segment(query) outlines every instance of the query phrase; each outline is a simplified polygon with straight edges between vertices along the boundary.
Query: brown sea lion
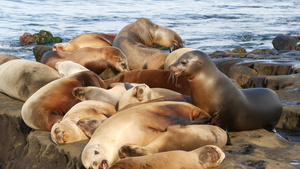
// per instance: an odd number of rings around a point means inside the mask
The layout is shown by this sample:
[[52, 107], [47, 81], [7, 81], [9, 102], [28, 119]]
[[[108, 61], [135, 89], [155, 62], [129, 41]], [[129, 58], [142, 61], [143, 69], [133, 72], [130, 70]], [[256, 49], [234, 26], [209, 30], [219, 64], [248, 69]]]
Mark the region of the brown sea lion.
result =
[[[81, 161], [86, 168], [106, 168], [119, 159], [118, 152], [121, 147], [126, 144], [132, 144], [138, 146], [146, 146], [150, 144], [157, 150], [176, 149], [182, 147], [190, 149], [197, 149], [200, 143], [198, 139], [200, 138], [203, 133], [203, 130], [195, 130], [196, 126], [199, 129], [204, 126], [207, 128], [211, 128], [206, 132], [215, 132], [216, 135], [211, 138], [206, 138], [209, 140], [213, 140], [213, 142], [208, 141], [209, 144], [219, 144], [223, 146], [226, 144], [227, 137], [226, 132], [217, 126], [209, 125], [189, 125], [195, 123], [206, 123], [210, 121], [210, 116], [195, 106], [188, 103], [180, 102], [169, 102], [160, 102], [143, 104], [121, 111], [112, 116], [99, 126], [96, 130], [88, 143], [83, 150], [81, 157]], [[182, 138], [182, 130], [189, 136], [193, 135], [195, 137]], [[171, 135], [177, 138], [170, 141], [169, 136]], [[167, 143], [166, 147], [160, 146]], [[157, 144], [151, 144], [152, 140]], [[184, 127], [179, 127], [182, 125], [188, 125]], [[201, 133], [194, 132], [196, 131], [202, 131]], [[204, 136], [202, 140], [206, 140]], [[169, 127], [174, 128], [169, 130]], [[172, 125], [178, 125], [177, 127]], [[175, 135], [180, 133], [180, 135]]]
[[134, 22], [124, 27], [118, 34], [113, 42], [113, 46], [120, 48], [124, 52], [128, 59], [129, 69], [142, 69], [145, 65], [149, 57], [155, 54], [160, 53], [164, 53], [160, 49], [152, 48], [151, 47], [154, 43], [164, 47], [169, 47], [171, 51], [178, 48], [183, 46], [181, 37], [174, 31], [154, 23], [148, 19], [144, 18], [139, 18]]
[[59, 144], [64, 144], [89, 139], [87, 138], [91, 136], [95, 129], [93, 125], [91, 129], [88, 124], [79, 126], [77, 123], [82, 119], [89, 120], [91, 124], [94, 124], [93, 121], [97, 122], [98, 127], [101, 123], [112, 115], [116, 113], [115, 107], [109, 104], [104, 102], [96, 101], [88, 100], [90, 101], [84, 101], [77, 104], [72, 107], [64, 116], [61, 121], [54, 124], [51, 130], [51, 138], [54, 143]]
[[93, 47], [97, 48], [100, 47], [111, 46], [116, 36], [116, 34], [112, 34], [96, 33], [84, 33], [74, 38], [68, 42], [66, 43], [58, 43], [54, 45], [53, 50], [54, 51], [73, 52], [78, 49], [80, 48], [87, 47]]
[[52, 81], [60, 78], [58, 72], [54, 69], [48, 66], [38, 62], [21, 59], [14, 59], [4, 63], [0, 65], [0, 78], [1, 76], [0, 85], [0, 92], [4, 93], [18, 100], [25, 101], [38, 90], [45, 85]]
[[109, 84], [119, 82], [137, 83], [141, 84], [143, 83], [147, 84], [150, 88], [164, 88], [178, 92], [185, 95], [190, 95], [191, 91], [189, 83], [186, 77], [180, 77], [172, 82], [172, 79], [170, 79], [170, 75], [171, 75], [169, 71], [165, 70], [151, 69], [153, 70], [133, 70], [126, 72], [124, 72], [112, 78], [104, 80], [107, 85], [109, 86]]
[[140, 168], [147, 169], [159, 169], [157, 168], [166, 169], [207, 169], [215, 167], [219, 165], [223, 161], [225, 157], [225, 153], [218, 147], [213, 145], [207, 145], [188, 152], [187, 151], [177, 150], [165, 152], [158, 153], [147, 156], [134, 157], [130, 157], [120, 160], [115, 163], [107, 169], [142, 169]]
[[41, 59], [41, 63], [43, 63], [53, 68], [55, 68], [56, 63], [60, 61], [64, 61], [69, 60], [78, 63], [82, 65], [88, 69], [98, 74], [102, 73], [104, 70], [110, 67], [115, 69], [121, 72], [124, 72], [129, 70], [128, 66], [127, 59], [123, 52], [117, 48], [109, 46], [109, 47], [96, 48], [90, 47], [81, 48], [71, 53], [69, 52], [53, 51], [49, 51], [44, 54]]
[[84, 72], [80, 72], [71, 76], [64, 77], [53, 81], [44, 86], [34, 93], [24, 104], [22, 108], [21, 113], [22, 118], [26, 124], [30, 127], [34, 129], [51, 131], [52, 126], [63, 118], [64, 114], [68, 112], [71, 107], [72, 107], [80, 101], [73, 96], [72, 93], [73, 88], [77, 87], [88, 86], [94, 86], [106, 88], [107, 87], [99, 76], [89, 70]]
[[200, 51], [195, 50], [186, 53], [179, 58], [175, 63], [170, 66], [170, 70], [174, 75], [179, 76], [177, 75], [188, 77], [192, 92], [192, 103], [213, 116], [214, 123], [218, 126], [229, 131], [237, 131], [258, 129], [270, 126], [275, 126], [279, 120], [282, 112], [282, 106], [277, 94], [272, 90], [265, 88], [243, 89], [238, 89], [226, 75], [219, 71], [210, 57], [206, 54]]

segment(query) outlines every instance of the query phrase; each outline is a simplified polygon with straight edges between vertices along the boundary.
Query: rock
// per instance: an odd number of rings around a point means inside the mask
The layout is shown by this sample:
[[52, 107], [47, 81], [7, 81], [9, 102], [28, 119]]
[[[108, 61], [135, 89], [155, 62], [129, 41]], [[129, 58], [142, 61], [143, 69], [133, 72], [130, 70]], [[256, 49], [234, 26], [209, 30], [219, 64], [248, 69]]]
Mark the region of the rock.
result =
[[54, 43], [58, 43], [62, 42], [62, 38], [58, 37], [54, 37], [51, 32], [43, 30], [40, 30], [39, 33], [34, 33], [33, 35], [27, 32], [22, 35], [19, 39], [20, 45], [23, 46], [35, 44], [41, 44]]
[[300, 81], [300, 74], [293, 74], [289, 75], [273, 76], [254, 76], [250, 78], [245, 86], [245, 88], [251, 88], [262, 87], [269, 88], [273, 90], [278, 90], [283, 89], [296, 83], [299, 83]]
[[104, 80], [107, 79], [117, 76], [120, 72], [116, 70], [111, 68], [108, 68], [106, 69], [98, 76], [102, 77], [100, 78]]
[[78, 160], [81, 153], [84, 147], [87, 143], [87, 141], [78, 142], [64, 145], [56, 145], [49, 139], [50, 132], [42, 131], [34, 131], [29, 134], [27, 139], [27, 143], [20, 157], [16, 159], [6, 162], [3, 168], [42, 168], [47, 169], [47, 168], [51, 169], [70, 168], [84, 168], [80, 161]]
[[77, 143], [60, 146], [55, 145], [50, 139], [50, 132], [42, 131], [33, 131], [20, 119], [21, 110], [23, 102], [16, 100], [5, 95], [0, 93], [0, 142], [0, 169], [23, 168], [42, 168], [46, 169], [61, 168], [83, 168], [80, 163], [78, 163], [80, 154], [87, 142], [77, 142]]
[[272, 49], [257, 49], [255, 50], [254, 50], [250, 53], [254, 54], [258, 54], [262, 55], [269, 54], [272, 52]]
[[237, 132], [228, 132], [233, 146], [225, 146], [224, 151], [226, 156], [223, 162], [218, 166], [214, 169], [221, 169], [244, 168], [255, 168], [260, 169], [265, 168], [267, 169], [276, 168], [295, 169], [300, 167], [300, 144], [293, 143], [288, 141], [282, 137], [277, 133], [269, 132], [263, 129], [258, 130]]
[[41, 29], [39, 33], [36, 33], [32, 36], [34, 36], [34, 43], [37, 44], [41, 44], [54, 43], [58, 43], [62, 42], [62, 39], [59, 37], [53, 37], [52, 33], [48, 31], [42, 30]]
[[277, 125], [276, 124], [276, 128], [288, 130], [295, 131], [300, 131], [300, 119], [299, 121], [300, 113], [300, 102], [296, 103], [291, 103], [295, 105], [287, 105], [284, 103], [282, 115]]
[[31, 45], [34, 44], [34, 36], [31, 34], [27, 32], [25, 33], [21, 36], [19, 37], [19, 41], [21, 46]]
[[247, 57], [247, 53], [235, 53], [229, 50], [225, 50], [227, 51], [217, 51], [210, 54], [208, 55], [212, 58], [228, 58], [226, 57], [235, 58], [243, 58]]
[[237, 53], [247, 53], [247, 52], [244, 48], [240, 47], [233, 49], [232, 52]]
[[26, 144], [26, 139], [28, 134], [30, 130], [25, 124], [21, 122], [20, 117], [21, 110], [23, 103], [23, 102], [16, 100], [5, 95], [1, 93], [0, 94], [0, 146], [0, 169], [7, 160], [9, 160], [14, 159], [21, 155], [22, 152]]
[[52, 51], [52, 47], [46, 46], [35, 46], [33, 49], [33, 53], [35, 57], [36, 61], [40, 62], [41, 58], [43, 55], [45, 53], [49, 51]]
[[241, 59], [233, 58], [235, 59], [229, 58], [222, 58], [220, 59], [213, 59], [214, 62], [218, 69], [225, 74], [227, 74], [227, 73], [231, 66], [232, 66], [238, 63], [244, 61]]
[[229, 78], [236, 80], [238, 84], [242, 87], [244, 87], [247, 83], [249, 79], [253, 76], [257, 76], [258, 74], [255, 70], [245, 66], [241, 65], [235, 65], [231, 66], [226, 74]]
[[273, 39], [272, 43], [275, 49], [280, 50], [299, 50], [299, 45], [297, 45], [298, 40], [299, 41], [298, 37], [295, 37], [281, 34], [277, 36]]

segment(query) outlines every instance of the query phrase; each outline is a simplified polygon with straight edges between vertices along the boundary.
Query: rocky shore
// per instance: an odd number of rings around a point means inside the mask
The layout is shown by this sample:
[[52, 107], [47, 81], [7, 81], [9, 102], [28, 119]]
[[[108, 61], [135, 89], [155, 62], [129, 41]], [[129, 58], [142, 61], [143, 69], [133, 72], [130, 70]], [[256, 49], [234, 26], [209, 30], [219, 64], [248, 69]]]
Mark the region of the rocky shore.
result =
[[[300, 115], [300, 52], [297, 47], [297, 42], [292, 44], [296, 48], [277, 48], [275, 44], [273, 49], [261, 49], [248, 52], [241, 48], [224, 51], [217, 51], [210, 54], [218, 68], [229, 77], [236, 81], [243, 88], [250, 88], [263, 87], [272, 89], [278, 94], [283, 106], [283, 113], [279, 122], [276, 127], [278, 132], [274, 133], [263, 129], [250, 131], [234, 132], [229, 133], [233, 145], [223, 148], [227, 158], [216, 168], [255, 168], [259, 169], [266, 168], [283, 168], [287, 169], [300, 168], [300, 123], [299, 119]], [[50, 138], [50, 132], [40, 131], [34, 131], [27, 127], [22, 121], [20, 117], [21, 108], [24, 103], [11, 98], [5, 95], [0, 93], [0, 151], [0, 169], [22, 168], [47, 168], [51, 169], [70, 168], [83, 168], [79, 160], [80, 154], [87, 141], [58, 146], [53, 143]]]

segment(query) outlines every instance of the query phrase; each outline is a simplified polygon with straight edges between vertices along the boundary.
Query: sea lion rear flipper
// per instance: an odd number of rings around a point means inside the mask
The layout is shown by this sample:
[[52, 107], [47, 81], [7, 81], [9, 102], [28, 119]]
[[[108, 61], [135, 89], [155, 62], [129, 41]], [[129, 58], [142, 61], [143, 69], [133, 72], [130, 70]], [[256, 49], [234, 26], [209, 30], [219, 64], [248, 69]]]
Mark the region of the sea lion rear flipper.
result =
[[126, 89], [127, 90], [128, 90], [134, 87], [134, 86], [127, 82], [125, 82], [124, 85]]

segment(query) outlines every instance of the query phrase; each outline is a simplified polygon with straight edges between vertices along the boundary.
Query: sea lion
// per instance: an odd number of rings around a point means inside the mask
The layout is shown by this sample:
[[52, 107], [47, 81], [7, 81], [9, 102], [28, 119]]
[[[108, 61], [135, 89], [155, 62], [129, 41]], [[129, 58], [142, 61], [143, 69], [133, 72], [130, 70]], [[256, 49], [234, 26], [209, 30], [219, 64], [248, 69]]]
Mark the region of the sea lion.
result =
[[149, 58], [146, 63], [145, 69], [164, 69], [164, 65], [165, 61], [169, 54], [170, 53], [158, 53], [156, 54], [155, 54], [149, 57]]
[[80, 102], [73, 106], [64, 116], [61, 121], [54, 124], [51, 130], [51, 138], [54, 143], [59, 144], [64, 144], [89, 139], [87, 138], [91, 136], [95, 129], [93, 125], [91, 130], [88, 125], [82, 126], [77, 126], [79, 121], [82, 119], [87, 120], [87, 118], [90, 122], [95, 121], [99, 127], [101, 123], [112, 115], [116, 113], [115, 107], [107, 103], [98, 101], [94, 101], [90, 100], [91, 101], [86, 101]]
[[191, 169], [207, 169], [215, 167], [219, 165], [223, 161], [225, 157], [225, 153], [218, 147], [213, 145], [207, 145], [188, 152], [187, 151], [177, 150], [165, 152], [158, 153], [147, 156], [134, 157], [130, 157], [120, 160], [116, 162], [110, 167], [108, 169], [153, 169], [163, 168], [164, 169], [174, 169], [178, 168]]
[[0, 84], [0, 92], [7, 94], [9, 96], [22, 101], [25, 101], [38, 90], [45, 85], [52, 81], [60, 78], [58, 72], [54, 69], [38, 62], [21, 59], [14, 59], [4, 63], [0, 65], [0, 75], [1, 79]]
[[72, 61], [66, 60], [67, 61], [62, 61], [56, 62], [55, 68], [63, 78], [63, 76], [68, 76], [82, 71], [86, 71], [90, 70], [85, 67], [79, 64]]
[[41, 59], [41, 63], [43, 63], [53, 68], [55, 68], [55, 64], [59, 61], [63, 61], [68, 60], [75, 62], [82, 65], [88, 69], [98, 74], [102, 73], [105, 69], [110, 68], [108, 67], [113, 68], [121, 72], [124, 72], [129, 70], [128, 66], [127, 59], [123, 52], [119, 49], [118, 48], [109, 46], [110, 47], [95, 48], [91, 47], [87, 47], [81, 48], [71, 53], [69, 52], [53, 51], [49, 51], [44, 54]]
[[[219, 127], [211, 125], [188, 125], [184, 126], [180, 125], [172, 125], [167, 127], [167, 132], [164, 132], [145, 146], [134, 145], [130, 144], [126, 144], [121, 147], [118, 152], [121, 158], [148, 155], [160, 152], [175, 150], [183, 150], [190, 151], [202, 146], [207, 145], [213, 144], [221, 148], [225, 147], [227, 140], [227, 135], [225, 131]], [[172, 141], [174, 140], [181, 140], [179, 141]]]
[[6, 53], [0, 53], [0, 65], [8, 61], [16, 59], [22, 59], [14, 55]]
[[282, 106], [277, 94], [272, 90], [265, 88], [243, 89], [238, 89], [226, 75], [219, 71], [210, 57], [206, 54], [200, 51], [189, 51], [183, 55], [174, 63], [170, 67], [170, 71], [176, 76], [184, 76], [188, 78], [192, 91], [192, 103], [213, 116], [213, 122], [218, 126], [229, 131], [237, 131], [257, 129], [276, 125], [282, 113]]
[[[86, 168], [106, 168], [119, 159], [118, 152], [121, 147], [125, 144], [133, 144], [139, 146], [145, 146], [149, 144], [154, 140], [157, 144], [159, 142], [158, 137], [164, 133], [166, 136], [169, 131], [168, 127], [172, 125], [188, 125], [194, 123], [205, 123], [209, 122], [211, 117], [200, 109], [188, 103], [180, 102], [169, 102], [160, 102], [144, 104], [120, 111], [106, 120], [96, 130], [81, 154], [81, 161]], [[185, 139], [181, 136], [173, 136], [180, 139], [172, 139], [172, 145], [196, 145], [199, 140], [192, 140], [193, 137], [189, 138], [187, 143], [184, 143]], [[170, 143], [170, 140], [161, 140], [162, 143]], [[214, 137], [219, 140], [224, 140], [218, 137]], [[213, 128], [218, 126], [209, 125]], [[226, 132], [225, 134], [225, 140], [227, 139]], [[210, 144], [215, 144], [215, 142]]]
[[185, 53], [189, 51], [196, 50], [192, 48], [181, 48], [179, 49], [178, 49], [170, 53], [165, 59], [165, 60], [163, 68], [165, 70], [169, 70], [169, 66], [174, 63], [177, 59]]
[[78, 49], [80, 48], [87, 47], [93, 47], [97, 48], [100, 47], [111, 46], [115, 37], [116, 37], [116, 34], [112, 34], [96, 33], [84, 33], [74, 38], [68, 42], [66, 43], [58, 43], [53, 46], [53, 51], [54, 51], [73, 52]]
[[78, 99], [82, 101], [87, 100], [93, 100], [106, 102], [111, 104], [112, 105], [117, 106], [117, 104], [122, 95], [126, 90], [123, 83], [119, 85], [116, 85], [109, 89], [107, 89], [96, 87], [91, 86], [89, 87], [77, 87], [73, 89], [72, 94]]
[[140, 84], [144, 83], [148, 85], [151, 88], [163, 88], [175, 91], [185, 95], [190, 95], [191, 93], [191, 89], [187, 78], [182, 76], [183, 77], [179, 77], [173, 83], [170, 75], [171, 75], [169, 71], [165, 70], [153, 69], [149, 70], [133, 70], [126, 72], [124, 72], [114, 77], [109, 79], [105, 79], [104, 81], [109, 87], [109, 84], [119, 82], [137, 83]]
[[32, 128], [38, 130], [44, 130], [51, 131], [52, 126], [63, 118], [64, 114], [68, 112], [71, 107], [72, 107], [80, 101], [73, 96], [72, 93], [73, 88], [77, 87], [88, 86], [94, 86], [106, 88], [107, 87], [99, 76], [94, 73], [90, 71], [83, 71], [85, 72], [80, 72], [73, 75], [61, 78], [53, 81], [44, 86], [34, 93], [24, 104], [22, 108], [21, 113], [22, 118], [27, 125]]
[[112, 46], [118, 47], [120, 49], [124, 52], [128, 59], [129, 69], [142, 69], [145, 65], [149, 57], [155, 54], [160, 53], [164, 53], [160, 49], [152, 48], [151, 47], [154, 43], [164, 47], [169, 47], [171, 51], [183, 46], [181, 37], [174, 31], [172, 30], [156, 24], [149, 20], [145, 18], [139, 18], [134, 22], [124, 27], [117, 35], [114, 41]]
[[191, 98], [190, 96], [182, 95], [172, 95], [168, 96], [162, 97], [159, 98], [150, 100], [142, 103], [140, 102], [132, 103], [127, 105], [120, 109], [117, 110], [120, 111], [121, 111], [138, 105], [143, 104], [155, 102], [169, 101], [184, 102], [193, 104], [192, 103]]
[[132, 103], [136, 103], [140, 102], [140, 103], [166, 96], [175, 95], [182, 95], [179, 93], [168, 89], [160, 88], [150, 88], [148, 85], [144, 84], [139, 84], [135, 86], [131, 86], [131, 88], [124, 92], [120, 98], [118, 102], [118, 109], [120, 109], [127, 105]]

